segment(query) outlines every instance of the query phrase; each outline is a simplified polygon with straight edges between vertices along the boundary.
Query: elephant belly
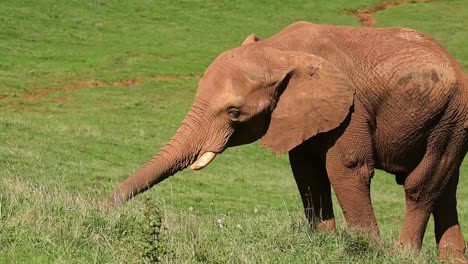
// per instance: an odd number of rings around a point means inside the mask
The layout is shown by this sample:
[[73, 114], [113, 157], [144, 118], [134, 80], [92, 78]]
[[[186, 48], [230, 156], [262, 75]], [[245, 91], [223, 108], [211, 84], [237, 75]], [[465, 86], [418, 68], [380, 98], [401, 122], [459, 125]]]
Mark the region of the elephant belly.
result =
[[428, 139], [438, 128], [438, 119], [440, 121], [443, 111], [436, 111], [428, 105], [430, 112], [424, 105], [407, 105], [398, 107], [398, 103], [393, 105], [397, 107], [388, 108], [376, 118], [376, 123], [373, 140], [374, 144], [376, 163], [376, 168], [381, 169], [396, 175], [406, 175], [412, 171], [420, 162], [426, 153], [428, 146]]
[[427, 136], [418, 135], [414, 134], [412, 139], [407, 138], [400, 133], [396, 132], [380, 131], [375, 134], [375, 166], [377, 169], [381, 169], [387, 172], [395, 175], [400, 178], [404, 178], [417, 166], [424, 156], [426, 149], [426, 143], [425, 143]]

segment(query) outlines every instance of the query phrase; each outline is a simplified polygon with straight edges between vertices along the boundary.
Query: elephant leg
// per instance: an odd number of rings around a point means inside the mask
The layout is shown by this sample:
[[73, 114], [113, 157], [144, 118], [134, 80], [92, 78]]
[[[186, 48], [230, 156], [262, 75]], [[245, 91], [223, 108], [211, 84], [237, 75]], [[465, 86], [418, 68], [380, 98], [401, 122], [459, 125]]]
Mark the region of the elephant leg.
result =
[[419, 251], [421, 248], [424, 235], [428, 220], [430, 216], [433, 202], [431, 201], [427, 204], [423, 204], [419, 203], [410, 197], [405, 189], [406, 203], [406, 211], [404, 220], [399, 239], [396, 245], [400, 248], [407, 249], [414, 251]]
[[[456, 177], [458, 169], [466, 152], [459, 142], [454, 141], [448, 143], [446, 153], [440, 153], [439, 141], [432, 146], [428, 146], [428, 150], [419, 164], [408, 176], [404, 184], [406, 203], [406, 211], [403, 225], [398, 244], [404, 248], [419, 251], [421, 247], [424, 234], [430, 214], [434, 211], [434, 215], [436, 223], [436, 232], [440, 235], [438, 239], [453, 242], [459, 241], [451, 239], [461, 239], [460, 236], [451, 237], [451, 234], [457, 234], [456, 216], [455, 199], [455, 191], [457, 183]], [[439, 200], [441, 204], [435, 205]]]
[[331, 187], [325, 167], [325, 163], [319, 157], [308, 151], [306, 146], [301, 145], [289, 152], [290, 163], [302, 200], [305, 214], [311, 226], [321, 231], [334, 232], [335, 230], [335, 222], [332, 203], [331, 192]]
[[438, 202], [435, 206], [433, 213], [434, 221], [436, 243], [438, 244], [439, 256], [442, 259], [458, 259], [465, 262], [467, 261], [465, 255], [466, 247], [465, 242], [458, 220], [456, 194], [456, 189], [458, 184], [459, 172], [458, 167], [454, 172], [454, 176], [449, 184], [440, 197]]
[[380, 236], [377, 223], [371, 203], [370, 190], [370, 183], [374, 170], [374, 163], [372, 159], [372, 147], [369, 135], [367, 138], [360, 136], [358, 141], [353, 135], [359, 134], [364, 135], [366, 130], [356, 131], [350, 129], [346, 130], [352, 134], [344, 134], [327, 153], [326, 162], [326, 168], [332, 185], [341, 207], [348, 226], [351, 230], [369, 232], [376, 240], [380, 240]]

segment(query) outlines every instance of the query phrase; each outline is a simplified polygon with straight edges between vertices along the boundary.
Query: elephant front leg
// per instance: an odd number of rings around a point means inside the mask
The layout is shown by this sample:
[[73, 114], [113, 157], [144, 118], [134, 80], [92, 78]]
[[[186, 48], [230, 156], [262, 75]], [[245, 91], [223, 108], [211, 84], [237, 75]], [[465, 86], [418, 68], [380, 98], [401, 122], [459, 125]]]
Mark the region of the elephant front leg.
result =
[[331, 195], [331, 188], [326, 171], [324, 162], [319, 159], [319, 157], [314, 157], [312, 153], [309, 152], [305, 146], [301, 145], [289, 152], [289, 157], [291, 166], [302, 200], [305, 214], [311, 226], [320, 231], [335, 232], [335, 223]]
[[348, 226], [351, 230], [368, 233], [376, 240], [380, 240], [380, 235], [375, 215], [372, 207], [370, 193], [370, 183], [374, 170], [372, 158], [372, 152], [361, 147], [371, 145], [359, 142], [352, 143], [351, 141], [344, 140], [339, 142], [328, 151], [326, 159], [326, 167], [330, 181], [341, 207]]

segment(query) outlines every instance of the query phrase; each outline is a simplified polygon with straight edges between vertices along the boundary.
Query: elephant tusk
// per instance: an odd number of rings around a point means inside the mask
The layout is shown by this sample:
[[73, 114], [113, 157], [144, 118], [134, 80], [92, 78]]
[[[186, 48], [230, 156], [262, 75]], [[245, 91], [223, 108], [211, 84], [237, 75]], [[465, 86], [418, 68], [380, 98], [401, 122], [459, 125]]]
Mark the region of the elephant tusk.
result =
[[202, 169], [208, 165], [216, 156], [216, 153], [212, 152], [206, 152], [194, 163], [189, 167], [193, 170], [198, 170]]

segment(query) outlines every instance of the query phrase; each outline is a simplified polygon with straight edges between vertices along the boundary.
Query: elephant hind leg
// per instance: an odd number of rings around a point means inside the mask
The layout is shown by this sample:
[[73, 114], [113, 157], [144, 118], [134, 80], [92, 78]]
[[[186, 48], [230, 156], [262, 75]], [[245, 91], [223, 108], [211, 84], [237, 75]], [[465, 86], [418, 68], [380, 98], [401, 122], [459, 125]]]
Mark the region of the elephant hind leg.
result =
[[301, 145], [289, 152], [290, 163], [302, 200], [305, 214], [312, 227], [320, 231], [335, 232], [335, 222], [332, 203], [330, 182], [326, 171], [324, 161], [309, 151], [306, 145]]
[[[451, 195], [455, 195], [456, 183], [455, 179], [458, 174], [458, 169], [466, 151], [457, 140], [452, 140], [446, 144], [445, 152], [441, 152], [440, 141], [435, 142], [433, 146], [429, 146], [428, 150], [418, 166], [409, 174], [404, 184], [406, 203], [406, 213], [399, 240], [399, 245], [404, 248], [418, 251], [421, 247], [423, 238], [429, 217], [433, 210], [437, 225], [436, 230], [440, 235], [440, 239], [443, 239], [445, 232], [448, 231], [447, 236], [453, 232], [450, 228], [455, 223], [456, 219], [455, 196], [451, 197]], [[448, 218], [444, 215], [447, 213], [453, 214]]]
[[406, 202], [406, 211], [404, 220], [399, 239], [397, 245], [405, 250], [419, 251], [421, 248], [424, 235], [430, 215], [433, 209], [434, 203], [437, 198], [439, 198], [434, 195], [439, 192], [443, 182], [441, 176], [446, 174], [441, 172], [441, 168], [437, 166], [437, 161], [440, 158], [427, 154], [426, 156], [416, 168], [408, 177], [405, 182], [404, 186]]
[[439, 251], [439, 257], [444, 260], [448, 259], [457, 260], [461, 262], [467, 262], [465, 255], [466, 248], [465, 241], [462, 234], [458, 220], [456, 194], [456, 189], [458, 184], [459, 170], [458, 168], [454, 170], [454, 176], [440, 197], [438, 202], [435, 206], [433, 213], [434, 218], [435, 236]]

